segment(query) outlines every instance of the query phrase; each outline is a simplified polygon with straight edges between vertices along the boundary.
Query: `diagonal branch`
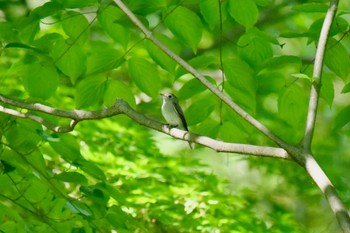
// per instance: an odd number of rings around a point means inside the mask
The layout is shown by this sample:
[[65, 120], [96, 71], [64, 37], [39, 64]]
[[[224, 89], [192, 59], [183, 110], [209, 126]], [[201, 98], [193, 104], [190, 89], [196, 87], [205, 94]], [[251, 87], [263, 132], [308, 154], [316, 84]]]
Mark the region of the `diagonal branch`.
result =
[[0, 95], [0, 102], [4, 103], [27, 110], [36, 111], [55, 116], [72, 119], [69, 126], [60, 126], [54, 125], [48, 122], [41, 117], [30, 113], [24, 113], [8, 108], [0, 106], [0, 112], [2, 112], [16, 117], [29, 119], [42, 125], [55, 132], [63, 133], [72, 131], [74, 128], [80, 121], [106, 118], [121, 114], [124, 114], [136, 122], [142, 125], [164, 133], [179, 139], [197, 143], [214, 150], [218, 152], [222, 152], [246, 154], [263, 157], [271, 157], [288, 160], [292, 160], [288, 154], [284, 149], [272, 147], [233, 143], [225, 142], [213, 139], [212, 138], [195, 134], [175, 128], [171, 128], [140, 113], [131, 108], [128, 103], [122, 100], [117, 100], [114, 106], [98, 111], [70, 110], [60, 110], [42, 104], [34, 103], [26, 103], [18, 100], [14, 100]]
[[314, 81], [310, 92], [308, 112], [305, 129], [304, 136], [302, 143], [303, 148], [309, 152], [311, 150], [311, 146], [315, 125], [318, 104], [320, 91], [322, 80], [322, 71], [324, 58], [329, 34], [331, 27], [332, 23], [336, 13], [339, 0], [331, 0], [329, 8], [326, 14], [325, 20], [324, 20], [319, 39], [316, 52], [314, 65], [313, 76]]
[[205, 86], [220, 99], [239, 115], [257, 129], [288, 152], [291, 158], [305, 168], [307, 172], [324, 194], [328, 202], [336, 216], [341, 227], [344, 232], [350, 232], [350, 219], [345, 207], [336, 192], [334, 187], [324, 172], [318, 164], [310, 152], [310, 146], [314, 129], [318, 98], [325, 47], [327, 42], [327, 38], [331, 23], [336, 11], [338, 0], [332, 0], [323, 26], [316, 56], [314, 75], [315, 81], [313, 84], [310, 96], [310, 101], [306, 128], [304, 138], [302, 142], [303, 148], [298, 148], [285, 142], [277, 136], [256, 119], [250, 115], [213, 85], [200, 73], [179, 56], [172, 51], [159, 41], [142, 23], [128, 7], [120, 0], [113, 0], [119, 7], [140, 30], [144, 33], [145, 37], [151, 41], [166, 54], [170, 57], [200, 81]]
[[294, 152], [293, 154], [298, 154], [296, 153], [296, 148], [292, 146], [285, 142], [252, 116], [241, 108], [240, 106], [231, 100], [228, 96], [223, 93], [217, 88], [209, 81], [198, 71], [189, 64], [183, 59], [158, 40], [152, 33], [149, 29], [144, 26], [144, 25], [126, 5], [120, 0], [113, 0], [118, 6], [129, 18], [144, 34], [146, 38], [150, 40], [166, 54], [170, 57], [195, 77], [214, 94], [232, 109], [240, 116], [248, 122], [254, 127], [264, 134], [274, 142], [289, 152]]

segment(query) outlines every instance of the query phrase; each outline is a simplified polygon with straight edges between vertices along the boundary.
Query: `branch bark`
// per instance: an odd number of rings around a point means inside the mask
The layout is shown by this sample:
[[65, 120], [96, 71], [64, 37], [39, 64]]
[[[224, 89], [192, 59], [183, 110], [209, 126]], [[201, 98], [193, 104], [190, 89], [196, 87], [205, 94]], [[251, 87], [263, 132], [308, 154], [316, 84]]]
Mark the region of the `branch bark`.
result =
[[319, 39], [316, 52], [314, 65], [313, 76], [314, 81], [310, 92], [308, 112], [305, 129], [304, 136], [302, 143], [303, 148], [309, 152], [311, 151], [311, 146], [315, 125], [318, 104], [321, 84], [322, 84], [322, 75], [323, 63], [329, 34], [333, 20], [335, 16], [337, 9], [339, 1], [337, 0], [331, 0], [329, 8], [326, 14], [325, 20], [324, 20]]
[[199, 144], [212, 149], [218, 152], [223, 152], [244, 154], [248, 154], [261, 157], [270, 157], [288, 160], [292, 159], [285, 150], [281, 148], [243, 144], [225, 142], [213, 139], [209, 137], [199, 135], [178, 129], [174, 128], [170, 128], [166, 125], [152, 119], [136, 111], [130, 107], [128, 103], [120, 99], [117, 100], [114, 106], [98, 111], [70, 110], [72, 111], [56, 109], [46, 105], [35, 103], [26, 103], [18, 100], [14, 100], [1, 95], [0, 96], [0, 102], [10, 105], [14, 107], [19, 107], [26, 110], [40, 112], [59, 117], [71, 119], [71, 123], [67, 126], [60, 126], [52, 124], [41, 117], [28, 112], [26, 113], [22, 113], [16, 110], [0, 106], [0, 112], [2, 112], [16, 117], [29, 119], [43, 125], [54, 132], [63, 133], [72, 131], [79, 122], [86, 120], [93, 120], [111, 117], [121, 114], [124, 114], [136, 122], [147, 127], [169, 135], [175, 138]]
[[118, 6], [129, 18], [144, 34], [146, 38], [150, 40], [153, 43], [171, 58], [175, 61], [195, 77], [206, 87], [214, 94], [232, 109], [240, 116], [248, 122], [254, 127], [264, 134], [274, 142], [289, 152], [291, 151], [295, 151], [295, 148], [287, 143], [277, 136], [265, 126], [248, 113], [242, 109], [239, 105], [232, 101], [228, 96], [223, 93], [217, 88], [209, 81], [198, 71], [189, 64], [183, 59], [158, 40], [149, 29], [144, 26], [143, 24], [127, 6], [120, 0], [113, 0]]
[[305, 168], [307, 172], [315, 182], [324, 194], [331, 208], [335, 214], [343, 232], [350, 232], [350, 219], [347, 210], [336, 192], [334, 187], [311, 153], [311, 144], [315, 123], [317, 109], [323, 64], [324, 52], [326, 47], [328, 34], [338, 5], [338, 0], [332, 0], [323, 25], [316, 55], [314, 74], [315, 81], [312, 86], [310, 97], [308, 114], [304, 137], [301, 143], [301, 148], [290, 145], [277, 136], [252, 116], [246, 112], [238, 105], [213, 85], [199, 72], [179, 56], [163, 44], [154, 36], [150, 30], [146, 28], [130, 9], [120, 0], [113, 0], [117, 5], [144, 34], [146, 38], [150, 40], [154, 44], [196, 78], [213, 93], [239, 115], [254, 127], [264, 134], [274, 142], [287, 151], [292, 159]]

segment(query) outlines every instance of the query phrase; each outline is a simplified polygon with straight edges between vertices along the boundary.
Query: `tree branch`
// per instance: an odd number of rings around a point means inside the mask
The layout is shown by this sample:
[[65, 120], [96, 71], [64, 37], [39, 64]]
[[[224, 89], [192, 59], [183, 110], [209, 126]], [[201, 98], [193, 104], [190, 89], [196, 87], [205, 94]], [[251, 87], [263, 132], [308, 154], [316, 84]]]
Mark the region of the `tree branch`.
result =
[[121, 114], [124, 114], [138, 123], [142, 125], [164, 133], [179, 139], [191, 142], [195, 142], [218, 152], [224, 152], [246, 154], [263, 157], [271, 157], [288, 160], [291, 159], [288, 154], [284, 149], [280, 148], [242, 144], [223, 142], [208, 137], [195, 134], [175, 128], [171, 128], [140, 113], [131, 108], [128, 103], [121, 99], [117, 100], [114, 106], [98, 111], [70, 110], [60, 110], [42, 104], [34, 103], [27, 103], [20, 101], [11, 99], [0, 95], [0, 102], [25, 109], [44, 113], [59, 117], [68, 118], [72, 119], [70, 125], [65, 127], [54, 125], [48, 122], [41, 117], [28, 113], [22, 113], [18, 111], [0, 106], [0, 112], [2, 112], [17, 117], [29, 119], [43, 125], [54, 132], [64, 133], [74, 130], [75, 125], [81, 121], [106, 118]]
[[252, 116], [241, 108], [239, 105], [234, 102], [226, 95], [219, 90], [198, 71], [178, 55], [176, 54], [157, 39], [148, 28], [146, 28], [143, 24], [127, 6], [120, 0], [113, 0], [118, 6], [129, 18], [140, 30], [144, 33], [145, 37], [151, 41], [166, 54], [170, 57], [195, 77], [206, 87], [214, 94], [232, 109], [240, 116], [248, 122], [254, 127], [264, 134], [274, 142], [290, 153], [291, 152], [296, 152], [296, 148], [292, 146], [285, 142]]
[[335, 215], [340, 226], [344, 233], [350, 233], [350, 217], [347, 209], [344, 205], [337, 192], [335, 188], [327, 176], [314, 158], [311, 154], [307, 154], [306, 156], [305, 168], [308, 173], [312, 178], [324, 194], [331, 208]]
[[321, 30], [316, 52], [314, 65], [313, 76], [314, 81], [310, 92], [308, 112], [305, 129], [304, 136], [302, 143], [303, 148], [309, 152], [310, 152], [311, 146], [315, 125], [318, 104], [319, 98], [320, 89], [322, 81], [322, 72], [323, 64], [328, 38], [332, 23], [336, 13], [339, 0], [331, 0], [330, 5], [326, 14], [326, 16]]
[[319, 43], [316, 55], [314, 74], [315, 81], [313, 84], [310, 96], [308, 116], [307, 117], [307, 124], [303, 141], [302, 142], [303, 147], [301, 149], [287, 143], [277, 136], [256, 119], [250, 115], [213, 85], [200, 73], [179, 56], [169, 49], [156, 38], [128, 8], [121, 0], [113, 0], [117, 5], [144, 34], [147, 39], [148, 39], [191, 74], [195, 77], [205, 86], [239, 115], [257, 129], [288, 152], [291, 157], [305, 169], [321, 190], [323, 192], [336, 216], [339, 223], [344, 232], [350, 232], [350, 218], [341, 200], [337, 194], [334, 187], [326, 175], [310, 153], [310, 146], [314, 129], [317, 106], [319, 97], [318, 97], [321, 78], [321, 74], [325, 48], [328, 34], [332, 20], [335, 14], [338, 2], [337, 0], [331, 0], [331, 4], [326, 16], [325, 22], [323, 26]]

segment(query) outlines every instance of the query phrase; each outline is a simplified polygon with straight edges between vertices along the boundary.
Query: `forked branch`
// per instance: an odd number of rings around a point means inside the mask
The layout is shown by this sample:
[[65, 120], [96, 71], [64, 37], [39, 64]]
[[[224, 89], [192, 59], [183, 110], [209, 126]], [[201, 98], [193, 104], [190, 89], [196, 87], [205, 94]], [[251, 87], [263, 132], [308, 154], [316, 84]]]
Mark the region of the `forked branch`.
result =
[[[248, 154], [263, 157], [271, 157], [289, 160], [291, 159], [288, 154], [284, 149], [272, 147], [251, 145], [225, 142], [213, 139], [209, 137], [198, 135], [174, 128], [171, 128], [140, 113], [131, 108], [128, 103], [122, 100], [117, 100], [114, 106], [98, 111], [72, 110], [60, 110], [46, 105], [35, 103], [26, 103], [18, 100], [14, 100], [0, 95], [0, 102], [19, 108], [24, 109], [26, 114], [14, 109], [0, 106], [0, 112], [2, 112], [16, 117], [29, 119], [38, 123], [55, 132], [63, 133], [72, 131], [79, 122], [86, 120], [93, 120], [111, 117], [121, 114], [124, 114], [136, 122], [149, 128], [162, 132], [179, 139], [197, 143], [219, 152], [223, 152], [244, 154]], [[54, 125], [38, 115], [35, 115], [35, 112], [40, 112], [58, 117], [71, 119], [70, 125], [62, 126]]]

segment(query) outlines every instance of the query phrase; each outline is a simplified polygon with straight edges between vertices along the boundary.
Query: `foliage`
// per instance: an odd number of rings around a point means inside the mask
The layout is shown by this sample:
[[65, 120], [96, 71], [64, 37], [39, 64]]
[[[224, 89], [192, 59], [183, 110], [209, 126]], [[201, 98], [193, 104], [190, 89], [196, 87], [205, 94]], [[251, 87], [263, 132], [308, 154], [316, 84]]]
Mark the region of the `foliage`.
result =
[[[122, 116], [106, 119], [79, 123], [74, 132], [67, 134], [56, 134], [27, 119], [19, 119], [0, 113], [1, 150], [0, 157], [2, 173], [0, 177], [0, 232], [8, 232], [151, 232], [334, 232], [339, 230], [328, 207], [303, 170], [288, 162], [246, 157], [227, 163], [215, 153], [198, 147], [193, 151], [184, 148], [162, 151], [172, 143], [156, 143], [154, 138], [165, 139]], [[31, 8], [10, 1], [1, 5], [4, 18], [0, 23], [1, 56], [0, 61], [0, 94], [16, 99], [46, 104], [61, 109], [77, 109], [96, 110], [113, 105], [116, 98], [122, 98], [142, 113], [161, 120], [159, 92], [167, 88], [176, 93], [184, 108], [191, 131], [226, 141], [266, 145], [272, 144], [255, 129], [222, 104], [192, 76], [147, 39], [119, 8], [110, 1], [84, 0], [53, 0]], [[249, 0], [196, 0], [186, 1], [170, 0], [144, 1], [126, 0], [125, 3], [162, 43], [186, 60], [248, 112], [289, 143], [296, 144], [301, 140], [306, 116], [309, 90], [313, 81], [312, 72], [315, 48], [327, 6], [323, 1]], [[348, 164], [349, 158], [349, 74], [350, 70], [348, 2], [343, 1], [333, 24], [325, 58], [319, 114], [313, 148], [321, 164], [330, 176], [348, 206], [350, 201]], [[37, 113], [54, 124], [69, 124], [64, 120]]]

